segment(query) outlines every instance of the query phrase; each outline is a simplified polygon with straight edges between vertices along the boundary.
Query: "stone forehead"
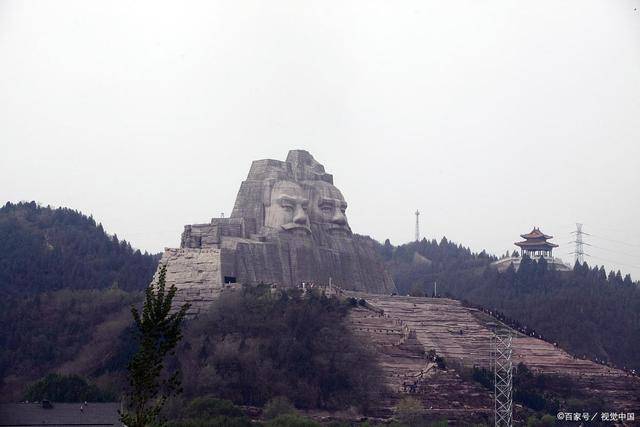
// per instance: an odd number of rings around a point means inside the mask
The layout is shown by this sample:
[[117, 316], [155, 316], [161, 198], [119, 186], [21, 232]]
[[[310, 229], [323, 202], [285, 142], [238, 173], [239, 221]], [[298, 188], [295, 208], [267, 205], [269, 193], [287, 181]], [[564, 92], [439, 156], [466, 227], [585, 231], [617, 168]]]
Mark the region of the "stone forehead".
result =
[[270, 196], [272, 197], [281, 191], [285, 192], [289, 195], [294, 196], [306, 196], [306, 193], [300, 184], [292, 181], [286, 181], [282, 180], [280, 181], [276, 181], [271, 187]]
[[332, 184], [322, 181], [305, 181], [304, 184], [305, 189], [309, 191], [311, 197], [314, 198], [326, 197], [340, 200], [345, 201], [344, 197], [340, 190]]
[[262, 204], [265, 206], [270, 206], [272, 202], [276, 201], [272, 199], [280, 192], [286, 192], [290, 196], [296, 196], [302, 198], [306, 198], [308, 192], [302, 187], [300, 183], [288, 180], [269, 180], [264, 183], [263, 190]]

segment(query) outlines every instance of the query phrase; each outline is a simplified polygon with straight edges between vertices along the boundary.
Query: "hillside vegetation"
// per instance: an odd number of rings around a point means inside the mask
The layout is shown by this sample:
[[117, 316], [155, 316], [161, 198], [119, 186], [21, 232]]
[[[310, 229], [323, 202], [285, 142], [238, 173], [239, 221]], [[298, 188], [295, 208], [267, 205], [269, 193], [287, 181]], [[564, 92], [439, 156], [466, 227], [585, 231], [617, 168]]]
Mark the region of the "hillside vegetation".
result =
[[[47, 374], [61, 374], [64, 383], [82, 384], [65, 376], [80, 375], [106, 394], [118, 395], [122, 389], [126, 365], [135, 348], [129, 307], [141, 303], [141, 291], [149, 283], [157, 265], [157, 257], [133, 249], [128, 243], [108, 234], [91, 218], [73, 210], [42, 207], [32, 203], [7, 204], [0, 209], [0, 398], [5, 401], [23, 398], [30, 382], [45, 378], [29, 390], [47, 390], [54, 381]], [[295, 290], [274, 294], [259, 286], [224, 295], [207, 314], [185, 324], [185, 338], [173, 363], [181, 365], [184, 375], [185, 395], [190, 399], [210, 394], [244, 405], [262, 405], [277, 396], [284, 396], [301, 408], [342, 408], [353, 405], [364, 408], [379, 392], [379, 371], [371, 354], [350, 332], [344, 320], [350, 306], [316, 294], [304, 299]], [[524, 260], [519, 271], [498, 272], [489, 266], [496, 258], [483, 252], [473, 254], [469, 249], [443, 239], [394, 246], [388, 241], [378, 247], [402, 294], [430, 295], [437, 280], [439, 296], [448, 296], [500, 312], [514, 324], [525, 326], [576, 355], [607, 361], [621, 367], [640, 369], [640, 285], [618, 272], [606, 272], [603, 268], [578, 265], [570, 272], [560, 273], [530, 260]]]
[[0, 210], [0, 292], [25, 294], [63, 289], [100, 289], [115, 287], [129, 291], [144, 289], [150, 281], [159, 258], [133, 249], [130, 244], [106, 233], [101, 224], [96, 224], [95, 220], [71, 209], [43, 207], [31, 202], [17, 204], [7, 203]]
[[[355, 406], [366, 409], [382, 391], [379, 379], [381, 375], [374, 356], [367, 347], [353, 336], [346, 322], [350, 304], [318, 294], [310, 294], [304, 297], [296, 290], [271, 293], [268, 286], [246, 288], [224, 294], [208, 313], [184, 323], [184, 337], [171, 364], [181, 367], [186, 398], [213, 395], [231, 400], [237, 404], [259, 406], [278, 396], [285, 396], [298, 407], [334, 409]], [[141, 304], [141, 294], [114, 289], [76, 291], [66, 290], [29, 296], [12, 296], [0, 301], [0, 324], [13, 326], [0, 329], [0, 395], [4, 401], [15, 401], [49, 393], [49, 398], [65, 398], [82, 393], [119, 396], [125, 384], [125, 372], [128, 361], [136, 349], [129, 306]], [[100, 389], [82, 388], [77, 378], [50, 377], [54, 374], [79, 375]]]
[[14, 401], [22, 397], [27, 384], [50, 373], [76, 374], [97, 379], [105, 386], [117, 388], [124, 368], [134, 348], [130, 330], [131, 322], [130, 305], [141, 301], [141, 293], [132, 293], [115, 289], [102, 290], [63, 290], [26, 296], [6, 295], [0, 299], [0, 374], [0, 399]]
[[447, 296], [500, 312], [512, 322], [534, 330], [543, 337], [579, 357], [585, 356], [626, 368], [640, 370], [640, 285], [619, 272], [607, 272], [600, 266], [576, 265], [570, 273], [550, 270], [546, 264], [524, 259], [518, 271], [511, 269], [499, 274], [490, 264], [495, 258], [484, 253], [474, 254], [470, 250], [443, 238], [440, 242], [424, 240], [395, 247], [387, 241], [378, 247], [387, 264], [401, 293], [431, 296], [436, 282], [439, 296]]
[[350, 304], [313, 292], [303, 296], [299, 290], [294, 289], [272, 293], [269, 286], [247, 287], [235, 292], [223, 293], [207, 314], [187, 324], [184, 339], [178, 351], [177, 360], [184, 374], [186, 396], [194, 397], [211, 394], [231, 400], [238, 404], [261, 406], [274, 397], [285, 396], [299, 408], [338, 409], [358, 405], [364, 409], [375, 400], [382, 391], [379, 379], [382, 375], [373, 353], [352, 334], [346, 320]]

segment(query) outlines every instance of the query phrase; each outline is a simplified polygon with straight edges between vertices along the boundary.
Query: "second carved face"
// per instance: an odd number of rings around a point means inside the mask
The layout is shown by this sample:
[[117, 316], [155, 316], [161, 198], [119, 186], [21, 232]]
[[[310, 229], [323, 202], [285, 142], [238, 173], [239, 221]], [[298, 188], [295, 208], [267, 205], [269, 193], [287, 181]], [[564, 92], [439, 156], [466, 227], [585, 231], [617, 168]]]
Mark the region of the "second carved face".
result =
[[343, 233], [350, 234], [351, 230], [348, 224], [346, 214], [347, 204], [341, 192], [333, 185], [324, 181], [309, 181], [305, 184], [309, 191], [309, 200], [310, 198], [309, 210], [310, 220], [315, 223], [320, 223], [327, 232], [334, 233]]
[[302, 230], [310, 234], [309, 218], [307, 212], [309, 204], [309, 200], [305, 192], [299, 184], [291, 181], [277, 181], [272, 187], [269, 199], [269, 204], [266, 208], [265, 213], [265, 226], [270, 228], [288, 231]]

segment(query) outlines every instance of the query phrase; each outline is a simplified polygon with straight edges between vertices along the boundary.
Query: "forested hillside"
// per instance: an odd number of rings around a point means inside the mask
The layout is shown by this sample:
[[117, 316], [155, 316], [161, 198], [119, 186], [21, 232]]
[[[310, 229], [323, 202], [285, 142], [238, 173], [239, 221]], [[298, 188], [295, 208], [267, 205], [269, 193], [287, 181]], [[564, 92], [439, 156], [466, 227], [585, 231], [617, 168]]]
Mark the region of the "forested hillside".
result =
[[[301, 408], [342, 408], [353, 405], [366, 409], [383, 387], [377, 380], [381, 376], [373, 354], [352, 333], [345, 318], [355, 302], [328, 298], [318, 293], [311, 293], [304, 298], [298, 289], [271, 293], [269, 286], [248, 287], [222, 295], [209, 312], [196, 319], [189, 319], [184, 326], [184, 338], [170, 364], [181, 366], [185, 397], [192, 398], [211, 394], [230, 399], [239, 404], [261, 405], [278, 396], [285, 396]], [[0, 325], [11, 325], [11, 328], [0, 328], [0, 402], [24, 399], [41, 389], [54, 389], [56, 398], [60, 398], [58, 393], [76, 395], [77, 389], [88, 390], [79, 379], [87, 379], [96, 395], [119, 396], [126, 383], [125, 368], [136, 347], [130, 307], [141, 303], [141, 294], [114, 289], [102, 290], [64, 290], [27, 296], [11, 296], [0, 300]], [[52, 377], [51, 374], [76, 375], [80, 378]], [[55, 387], [60, 381], [68, 385]]]
[[523, 261], [518, 271], [510, 269], [501, 274], [489, 265], [495, 258], [484, 253], [474, 254], [468, 249], [443, 239], [439, 242], [424, 240], [395, 247], [387, 240], [379, 249], [393, 275], [399, 290], [402, 294], [432, 295], [436, 281], [439, 295], [465, 300], [471, 304], [501, 312], [511, 323], [525, 326], [579, 357], [585, 356], [622, 367], [640, 369], [640, 285], [618, 272], [607, 272], [601, 267], [590, 267], [586, 264], [575, 266], [572, 272], [551, 271], [547, 266], [527, 259]]
[[[0, 209], [0, 396], [5, 400], [21, 399], [29, 383], [51, 373], [80, 375], [105, 390], [117, 394], [122, 385], [124, 368], [134, 348], [129, 307], [140, 303], [141, 291], [150, 281], [157, 264], [157, 257], [135, 250], [128, 243], [108, 234], [91, 218], [73, 210], [42, 207], [33, 203], [7, 204]], [[185, 374], [185, 391], [193, 397], [216, 390], [226, 397], [245, 404], [262, 404], [275, 395], [284, 395], [301, 407], [340, 407], [342, 403], [365, 405], [368, 393], [375, 384], [361, 383], [362, 369], [375, 370], [364, 349], [345, 332], [344, 317], [349, 307], [321, 298], [302, 301], [294, 292], [280, 300], [246, 288], [242, 293], [227, 296], [198, 321], [190, 322], [185, 332], [187, 339], [178, 350]], [[402, 294], [431, 295], [436, 281], [439, 296], [449, 296], [502, 313], [513, 326], [525, 326], [574, 354], [600, 360], [622, 367], [640, 369], [640, 286], [628, 276], [581, 264], [569, 272], [560, 273], [530, 260], [524, 260], [519, 271], [511, 269], [501, 274], [489, 265], [497, 258], [442, 239], [438, 242], [424, 240], [395, 247], [388, 241], [378, 247]], [[215, 366], [206, 380], [195, 374]], [[296, 372], [296, 378], [286, 376], [285, 372]], [[324, 373], [327, 366], [334, 376]], [[265, 377], [268, 383], [256, 380]]]
[[0, 300], [0, 401], [16, 401], [21, 398], [29, 383], [50, 373], [78, 374], [98, 381], [101, 386], [117, 390], [122, 376], [122, 371], [134, 349], [130, 327], [132, 323], [130, 306], [141, 301], [142, 292], [128, 292], [117, 289], [93, 290], [64, 290], [26, 295], [6, 294]]
[[126, 290], [141, 290], [149, 283], [157, 265], [158, 257], [133, 249], [129, 243], [105, 232], [101, 224], [77, 211], [66, 208], [54, 208], [38, 206], [35, 202], [14, 204], [8, 203], [0, 209], [0, 292], [21, 294], [66, 289], [100, 289], [115, 287]]

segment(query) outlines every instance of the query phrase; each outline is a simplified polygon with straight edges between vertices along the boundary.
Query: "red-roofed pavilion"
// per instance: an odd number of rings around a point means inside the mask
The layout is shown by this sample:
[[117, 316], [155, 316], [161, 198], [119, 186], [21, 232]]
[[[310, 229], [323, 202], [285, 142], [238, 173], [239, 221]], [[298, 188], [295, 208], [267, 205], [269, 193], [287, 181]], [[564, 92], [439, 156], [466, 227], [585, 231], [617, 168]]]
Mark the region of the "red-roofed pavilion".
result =
[[519, 242], [515, 242], [516, 246], [520, 247], [521, 251], [521, 255], [527, 255], [532, 258], [541, 256], [552, 257], [552, 249], [559, 246], [546, 240], [554, 237], [542, 233], [539, 228], [535, 227], [530, 233], [520, 235], [526, 240]]

